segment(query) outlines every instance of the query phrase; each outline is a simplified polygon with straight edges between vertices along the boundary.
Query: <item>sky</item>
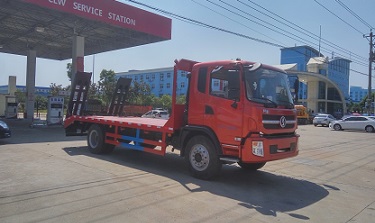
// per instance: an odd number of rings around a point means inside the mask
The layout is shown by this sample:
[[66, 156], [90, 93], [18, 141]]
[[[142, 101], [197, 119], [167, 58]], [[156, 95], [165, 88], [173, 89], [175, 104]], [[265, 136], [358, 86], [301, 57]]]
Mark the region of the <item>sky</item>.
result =
[[[172, 36], [171, 40], [97, 54], [85, 57], [85, 72], [94, 72], [94, 82], [98, 82], [100, 73], [103, 69], [112, 70], [117, 73], [135, 69], [139, 70], [172, 67], [175, 59], [189, 59], [197, 61], [209, 61], [240, 58], [246, 60], [272, 65], [280, 64], [280, 47], [290, 47], [302, 45], [308, 45], [318, 50], [320, 30], [321, 34], [320, 48], [323, 55], [328, 57], [337, 56], [352, 60], [349, 86], [359, 86], [368, 89], [368, 74], [369, 40], [363, 36], [370, 33], [370, 29], [375, 25], [375, 0], [245, 0], [137, 0], [137, 2], [213, 26], [250, 37], [250, 39], [183, 21], [141, 5], [125, 0], [119, 1], [172, 19]], [[71, 60], [56, 61], [38, 58], [36, 66], [36, 86], [48, 86], [52, 83], [59, 85], [66, 86], [70, 84], [66, 74], [66, 66]], [[7, 85], [9, 75], [17, 76], [17, 85], [26, 85], [26, 57], [8, 54], [0, 53], [0, 85]], [[375, 78], [372, 78], [372, 88], [375, 88]]]

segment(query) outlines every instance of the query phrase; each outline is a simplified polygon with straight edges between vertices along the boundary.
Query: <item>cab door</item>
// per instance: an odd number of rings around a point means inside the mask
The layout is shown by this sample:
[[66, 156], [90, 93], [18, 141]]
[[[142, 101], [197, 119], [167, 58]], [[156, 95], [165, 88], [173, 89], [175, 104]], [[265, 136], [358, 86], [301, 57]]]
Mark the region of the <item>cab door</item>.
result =
[[240, 84], [241, 82], [240, 70], [232, 67], [213, 67], [208, 70], [208, 79], [209, 89], [204, 110], [204, 120], [205, 126], [207, 126], [214, 130], [220, 142], [223, 144], [240, 145], [238, 138], [242, 137], [243, 115], [243, 99], [241, 99], [241, 94], [243, 86]]

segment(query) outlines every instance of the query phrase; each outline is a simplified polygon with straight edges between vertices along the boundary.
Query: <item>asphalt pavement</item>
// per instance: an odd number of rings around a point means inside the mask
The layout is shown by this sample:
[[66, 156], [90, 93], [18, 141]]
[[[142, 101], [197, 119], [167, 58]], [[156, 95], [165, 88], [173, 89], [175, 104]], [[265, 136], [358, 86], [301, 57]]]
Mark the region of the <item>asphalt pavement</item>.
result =
[[196, 179], [190, 176], [186, 165], [177, 152], [169, 152], [165, 157], [117, 148], [111, 155], [96, 155], [89, 153], [85, 137], [65, 137], [63, 126], [50, 126], [42, 125], [30, 127], [30, 122], [22, 120], [8, 120], [13, 132], [12, 138], [0, 140], [0, 222], [174, 222], [356, 222], [375, 223], [375, 133], [352, 131], [332, 131], [325, 127], [300, 126], [297, 132], [301, 135], [299, 145], [300, 153], [297, 157], [268, 163], [261, 170], [254, 172], [243, 171], [236, 164], [224, 166], [220, 177], [214, 181], [205, 181]]

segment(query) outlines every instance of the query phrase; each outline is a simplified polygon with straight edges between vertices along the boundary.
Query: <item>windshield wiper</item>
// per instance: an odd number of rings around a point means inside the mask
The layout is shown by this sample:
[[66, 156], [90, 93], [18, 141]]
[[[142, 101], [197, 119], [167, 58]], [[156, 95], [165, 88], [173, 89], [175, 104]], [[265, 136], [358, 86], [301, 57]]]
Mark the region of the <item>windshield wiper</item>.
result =
[[[257, 102], [265, 104], [263, 105], [266, 107], [272, 108], [272, 107], [276, 108], [278, 105], [277, 103], [267, 98], [253, 98], [250, 100]], [[266, 103], [263, 102], [268, 102]]]
[[286, 109], [287, 108], [291, 108], [290, 109], [294, 108], [294, 104], [289, 101], [282, 100], [278, 100], [278, 102], [286, 103], [287, 105]]

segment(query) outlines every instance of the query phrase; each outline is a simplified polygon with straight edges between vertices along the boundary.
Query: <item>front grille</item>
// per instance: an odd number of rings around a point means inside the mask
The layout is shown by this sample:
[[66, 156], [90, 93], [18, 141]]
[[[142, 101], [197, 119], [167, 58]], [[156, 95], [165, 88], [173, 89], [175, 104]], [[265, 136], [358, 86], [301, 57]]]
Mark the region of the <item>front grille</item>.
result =
[[294, 127], [296, 123], [295, 116], [293, 115], [288, 115], [284, 116], [286, 120], [285, 127], [282, 127], [280, 123], [280, 121], [283, 115], [264, 115], [262, 116], [263, 120], [262, 122], [265, 129], [289, 129], [294, 128]]

